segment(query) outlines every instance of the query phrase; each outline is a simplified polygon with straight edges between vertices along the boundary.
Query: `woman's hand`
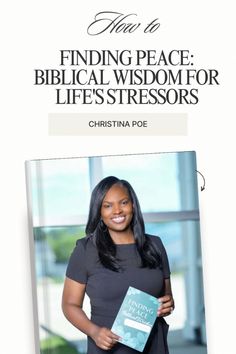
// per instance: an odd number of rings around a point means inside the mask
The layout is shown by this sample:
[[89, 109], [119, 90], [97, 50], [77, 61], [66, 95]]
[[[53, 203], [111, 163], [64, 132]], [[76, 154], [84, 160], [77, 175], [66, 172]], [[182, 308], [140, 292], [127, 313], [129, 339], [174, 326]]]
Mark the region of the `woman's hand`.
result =
[[158, 317], [164, 317], [169, 315], [173, 312], [174, 308], [174, 301], [172, 295], [166, 295], [158, 299], [160, 306], [159, 304], [158, 314], [157, 312]]
[[98, 325], [91, 337], [95, 342], [98, 347], [104, 350], [108, 350], [110, 349], [116, 344], [120, 337], [115, 334], [109, 329], [105, 327], [98, 327]]

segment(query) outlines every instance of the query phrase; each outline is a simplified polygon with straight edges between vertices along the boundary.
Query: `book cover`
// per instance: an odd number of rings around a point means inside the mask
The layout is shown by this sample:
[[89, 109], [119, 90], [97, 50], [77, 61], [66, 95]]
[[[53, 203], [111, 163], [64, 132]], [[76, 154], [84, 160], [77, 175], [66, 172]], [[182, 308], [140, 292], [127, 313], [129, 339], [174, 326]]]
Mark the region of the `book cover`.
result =
[[150, 334], [152, 328], [154, 324], [157, 317], [157, 312], [159, 304], [157, 298], [140, 290], [130, 286], [128, 289], [119, 311], [113, 324], [112, 329], [113, 332], [121, 337], [119, 341], [123, 344], [141, 352], [143, 351]]

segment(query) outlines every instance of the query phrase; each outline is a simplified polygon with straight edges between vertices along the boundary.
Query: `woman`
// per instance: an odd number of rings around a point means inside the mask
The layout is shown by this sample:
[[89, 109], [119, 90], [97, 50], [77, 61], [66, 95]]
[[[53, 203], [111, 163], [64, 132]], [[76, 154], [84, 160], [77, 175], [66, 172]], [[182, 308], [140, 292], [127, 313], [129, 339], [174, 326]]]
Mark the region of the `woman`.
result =
[[[158, 316], [143, 353], [148, 354], [168, 354], [167, 339], [168, 326], [162, 317], [170, 314], [174, 307], [171, 289], [169, 265], [164, 247], [159, 237], [145, 234], [143, 219], [137, 197], [131, 185], [126, 181], [110, 176], [101, 181], [92, 192], [88, 221], [86, 228], [86, 237], [78, 240], [75, 248], [70, 258], [66, 274], [62, 303], [63, 312], [69, 321], [88, 336], [88, 354], [112, 353], [117, 354], [134, 354], [139, 352], [118, 342], [119, 337], [110, 330], [127, 290], [131, 286], [146, 292], [158, 298], [161, 305], [158, 312]], [[89, 297], [91, 304], [91, 320], [87, 317], [82, 308], [85, 291]]]

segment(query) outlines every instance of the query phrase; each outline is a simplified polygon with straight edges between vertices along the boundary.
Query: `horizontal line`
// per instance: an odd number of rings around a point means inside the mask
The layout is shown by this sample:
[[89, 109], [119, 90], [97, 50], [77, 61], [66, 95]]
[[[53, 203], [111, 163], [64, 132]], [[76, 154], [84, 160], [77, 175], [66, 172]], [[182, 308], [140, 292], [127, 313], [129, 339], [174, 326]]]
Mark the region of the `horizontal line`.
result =
[[157, 212], [159, 213], [153, 212], [143, 213], [145, 223], [158, 222], [165, 222], [178, 221], [195, 220], [199, 220], [199, 211], [197, 210], [193, 210], [189, 211], [185, 211], [167, 212]]
[[133, 320], [127, 319], [124, 320], [124, 325], [132, 328], [136, 328], [135, 329], [143, 331], [147, 333], [150, 333], [151, 329], [151, 327], [147, 325], [143, 324]]

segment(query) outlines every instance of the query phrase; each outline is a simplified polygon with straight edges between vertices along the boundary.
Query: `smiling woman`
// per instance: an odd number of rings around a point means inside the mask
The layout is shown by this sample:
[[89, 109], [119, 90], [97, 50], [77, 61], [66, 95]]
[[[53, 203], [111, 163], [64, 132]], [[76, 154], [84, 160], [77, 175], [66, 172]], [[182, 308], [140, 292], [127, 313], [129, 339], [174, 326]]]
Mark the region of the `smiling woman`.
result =
[[115, 244], [124, 243], [129, 243], [129, 239], [133, 244], [133, 236], [130, 225], [133, 217], [133, 205], [126, 188], [119, 184], [114, 184], [107, 193], [102, 203], [101, 212], [101, 219], [107, 227], [110, 235], [112, 239]]
[[[145, 234], [143, 218], [137, 197], [131, 185], [126, 181], [110, 176], [99, 182], [92, 192], [85, 238], [78, 240], [68, 264], [63, 294], [62, 308], [65, 315], [70, 322], [88, 336], [88, 354], [101, 354], [106, 352], [120, 354], [134, 354], [138, 352], [118, 342], [120, 338], [110, 330], [129, 286], [139, 289], [159, 299], [160, 305], [157, 315], [158, 316], [143, 353], [148, 354], [168, 354], [167, 337], [168, 326], [163, 318], [171, 313], [174, 307], [174, 303], [171, 290], [169, 264], [165, 249], [159, 237]], [[85, 292], [91, 300], [91, 319], [88, 318], [82, 308]]]

